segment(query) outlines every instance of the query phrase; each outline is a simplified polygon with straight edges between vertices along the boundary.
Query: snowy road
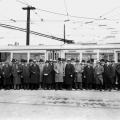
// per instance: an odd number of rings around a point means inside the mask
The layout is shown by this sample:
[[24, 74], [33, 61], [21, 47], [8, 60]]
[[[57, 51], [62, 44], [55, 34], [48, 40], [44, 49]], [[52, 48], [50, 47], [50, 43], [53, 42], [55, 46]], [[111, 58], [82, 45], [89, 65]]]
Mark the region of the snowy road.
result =
[[120, 120], [120, 92], [118, 91], [106, 92], [92, 91], [64, 91], [66, 90], [61, 91], [49, 90], [51, 91], [45, 90], [36, 90], [38, 91], [32, 90], [34, 91], [28, 90], [30, 91], [24, 90], [12, 90], [8, 91], [2, 90], [0, 92], [0, 120], [9, 120], [13, 119], [18, 120], [16, 119], [23, 120], [49, 120], [69, 120], [98, 120]]

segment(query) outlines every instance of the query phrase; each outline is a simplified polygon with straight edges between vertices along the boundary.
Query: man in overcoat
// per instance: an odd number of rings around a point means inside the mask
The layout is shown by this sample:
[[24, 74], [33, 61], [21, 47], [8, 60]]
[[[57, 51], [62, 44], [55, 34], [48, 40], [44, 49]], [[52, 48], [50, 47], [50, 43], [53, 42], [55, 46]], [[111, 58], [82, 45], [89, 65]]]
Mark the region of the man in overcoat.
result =
[[67, 63], [65, 69], [65, 82], [67, 89], [72, 90], [73, 80], [74, 82], [74, 77], [75, 69], [73, 64], [71, 64], [71, 60], [69, 59], [68, 58]]
[[13, 81], [14, 89], [20, 89], [21, 83], [21, 75], [22, 71], [21, 66], [19, 63], [19, 61], [15, 60], [17, 61], [14, 61], [12, 65], [12, 69]]
[[3, 87], [3, 79], [2, 68], [2, 64], [0, 64], [0, 89], [4, 88]]
[[53, 78], [52, 80], [53, 77], [52, 74], [52, 70], [53, 70], [50, 64], [49, 65], [49, 61], [46, 61], [44, 66], [43, 69], [43, 88], [46, 89], [52, 89]]
[[39, 67], [36, 63], [36, 60], [34, 60], [32, 65], [30, 67], [29, 65], [30, 75], [30, 79], [31, 89], [33, 90], [34, 89], [38, 89], [39, 87], [40, 71]]
[[104, 75], [105, 79], [104, 80], [105, 90], [107, 90], [111, 91], [112, 87], [112, 83], [113, 73], [112, 68], [110, 64], [110, 61], [108, 60], [106, 60], [106, 64], [104, 66]]
[[29, 84], [30, 86], [30, 71], [29, 66], [27, 62], [28, 61], [24, 61], [24, 64], [22, 66], [22, 73], [21, 74], [22, 80], [23, 84], [22, 82], [23, 86], [23, 89], [29, 89], [30, 88]]
[[11, 69], [12, 71], [11, 67], [8, 62], [5, 62], [5, 64], [2, 69], [3, 83], [4, 88], [6, 89], [10, 89], [12, 84], [11, 75]]
[[95, 88], [96, 89], [101, 91], [103, 87], [103, 75], [104, 69], [102, 65], [101, 65], [99, 60], [98, 62], [97, 60], [96, 65], [94, 69], [94, 72], [95, 84], [96, 85]]
[[55, 88], [56, 90], [61, 89], [62, 89], [63, 81], [64, 70], [62, 61], [60, 60], [62, 59], [58, 59], [58, 63], [57, 61], [54, 65], [55, 77]]
[[84, 74], [86, 82], [85, 81], [86, 89], [92, 89], [93, 87], [94, 74], [94, 70], [91, 64], [90, 63], [89, 59], [87, 62], [87, 65], [84, 69]]
[[75, 70], [75, 82], [74, 80], [75, 84], [75, 89], [81, 89], [82, 91], [82, 76], [83, 68], [81, 64], [79, 62], [81, 61], [77, 60], [76, 59]]
[[39, 88], [42, 88], [43, 86], [43, 72], [44, 64], [45, 66], [44, 60], [40, 59], [39, 62], [40, 75], [40, 79]]

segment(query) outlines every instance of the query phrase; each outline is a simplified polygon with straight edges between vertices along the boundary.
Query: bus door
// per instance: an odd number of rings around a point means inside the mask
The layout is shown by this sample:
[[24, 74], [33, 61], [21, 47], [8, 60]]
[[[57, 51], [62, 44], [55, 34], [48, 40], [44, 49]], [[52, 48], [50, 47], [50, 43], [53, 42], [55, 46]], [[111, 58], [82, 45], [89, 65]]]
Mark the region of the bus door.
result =
[[48, 60], [52, 59], [53, 60], [57, 60], [60, 56], [60, 51], [56, 50], [51, 50], [47, 51], [48, 53]]

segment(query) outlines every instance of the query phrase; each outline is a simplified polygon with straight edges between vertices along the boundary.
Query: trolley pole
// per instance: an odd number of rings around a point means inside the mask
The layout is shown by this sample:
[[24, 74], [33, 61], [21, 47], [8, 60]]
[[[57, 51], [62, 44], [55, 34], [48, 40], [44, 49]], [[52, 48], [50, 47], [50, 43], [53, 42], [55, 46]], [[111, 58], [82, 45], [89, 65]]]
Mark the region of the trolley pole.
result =
[[36, 8], [34, 7], [29, 6], [27, 7], [22, 8], [23, 10], [27, 10], [27, 25], [26, 38], [26, 45], [29, 46], [30, 42], [30, 10], [34, 10]]
[[65, 31], [66, 33], [65, 28], [65, 22], [64, 24], [64, 43], [65, 45], [66, 34]]

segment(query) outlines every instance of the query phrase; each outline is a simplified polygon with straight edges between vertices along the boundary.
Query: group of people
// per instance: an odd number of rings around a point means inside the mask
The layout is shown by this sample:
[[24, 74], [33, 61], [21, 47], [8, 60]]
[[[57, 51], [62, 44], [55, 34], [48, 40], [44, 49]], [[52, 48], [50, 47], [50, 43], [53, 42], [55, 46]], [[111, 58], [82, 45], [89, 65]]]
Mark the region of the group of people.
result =
[[117, 65], [114, 61], [110, 61], [102, 59], [100, 61], [96, 61], [96, 63], [92, 60], [85, 61], [85, 60], [80, 61], [77, 59], [78, 60], [70, 59], [67, 60], [59, 58], [58, 59], [57, 61], [53, 60], [46, 61], [40, 60], [41, 61], [32, 60], [30, 59], [28, 64], [26, 60], [23, 60], [19, 61], [15, 59], [13, 59], [10, 63], [8, 62], [4, 62], [0, 64], [0, 89], [27, 89], [33, 90], [34, 89], [42, 89], [46, 90], [46, 89], [50, 90], [53, 89], [57, 90], [68, 89], [66, 90], [78, 89], [82, 90], [83, 89], [89, 90], [93, 89], [98, 90], [107, 90], [111, 91], [113, 89], [120, 90], [120, 65], [118, 62]]

